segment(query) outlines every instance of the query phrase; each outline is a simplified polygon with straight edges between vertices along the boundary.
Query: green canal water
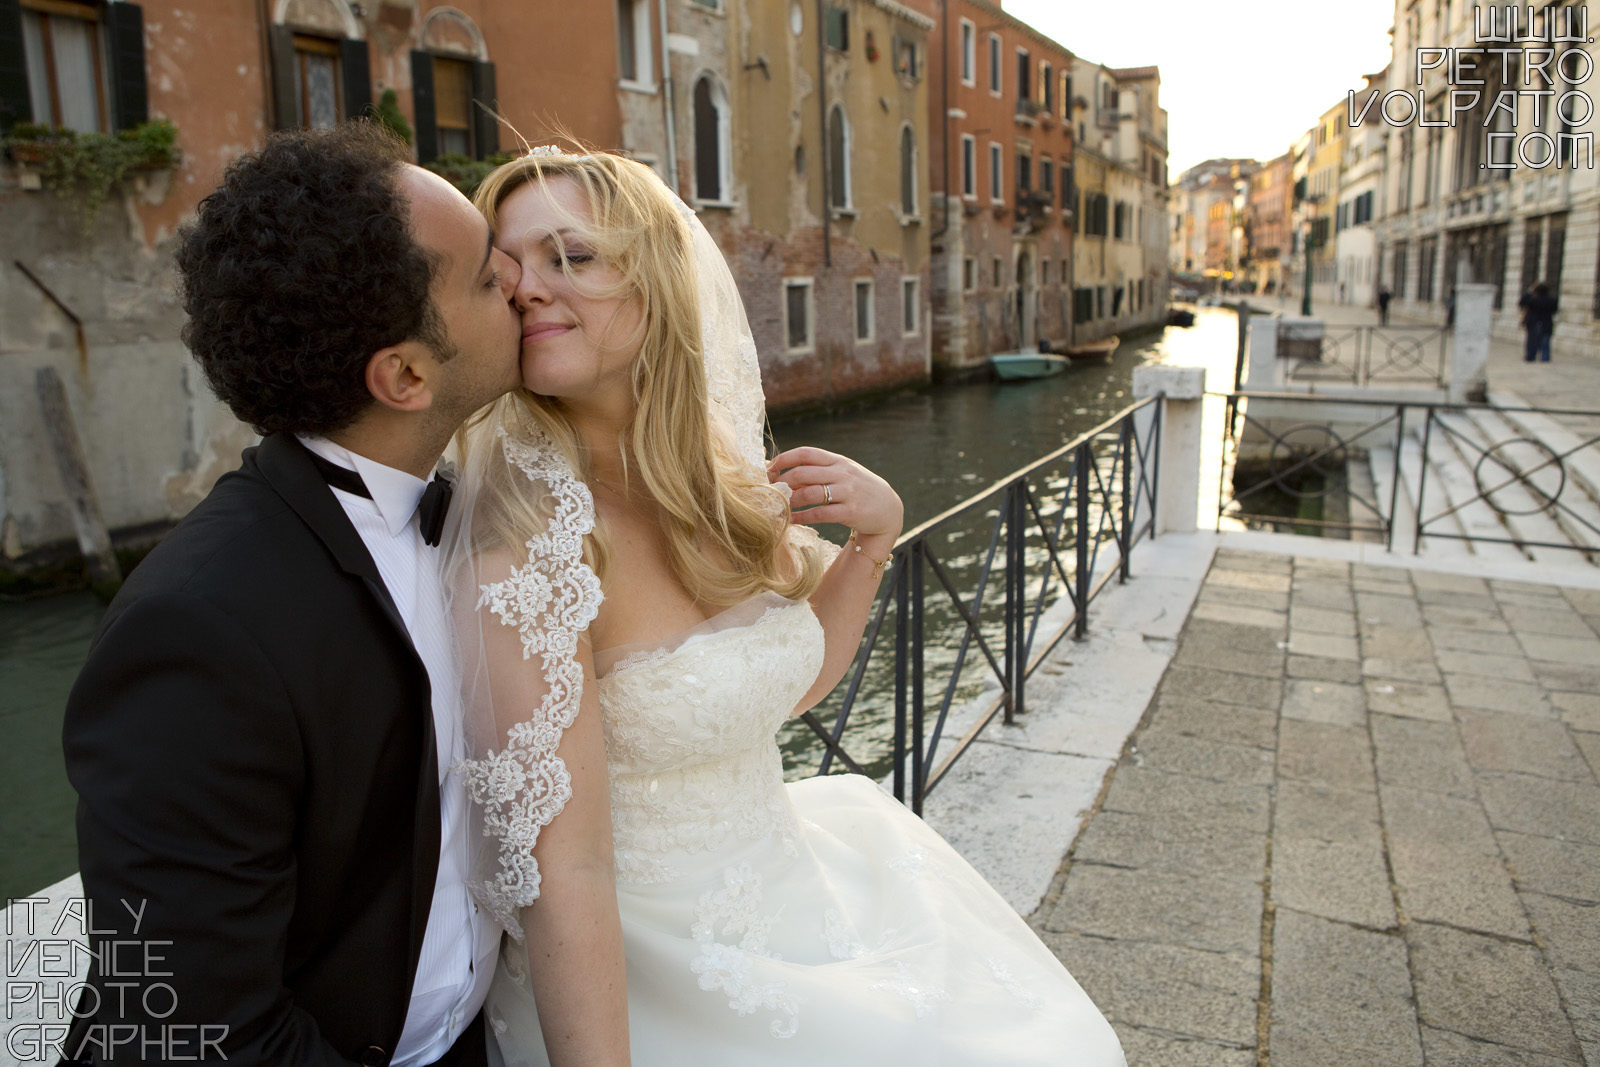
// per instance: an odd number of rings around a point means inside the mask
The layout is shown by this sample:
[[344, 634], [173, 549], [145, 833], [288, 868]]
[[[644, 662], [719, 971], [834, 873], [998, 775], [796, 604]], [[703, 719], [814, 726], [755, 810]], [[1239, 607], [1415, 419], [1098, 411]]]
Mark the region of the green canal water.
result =
[[[1011, 383], [980, 383], [927, 389], [828, 413], [777, 421], [772, 429], [779, 449], [808, 443], [845, 453], [889, 479], [905, 500], [907, 528], [938, 514], [1130, 405], [1132, 368], [1151, 361], [1208, 366], [1212, 389], [1227, 389], [1232, 383], [1236, 320], [1231, 312], [1203, 308], [1195, 326], [1124, 341], [1110, 363], [1071, 369], [1050, 379]], [[0, 811], [0, 890], [9, 899], [56, 882], [76, 869], [72, 790], [66, 781], [60, 749], [61, 711], [102, 610], [95, 598], [82, 592], [20, 603], [0, 603], [0, 724], [6, 743], [0, 746], [0, 777], [6, 792]], [[876, 771], [883, 771], [892, 729], [888, 715], [886, 670], [873, 667], [852, 720], [846, 745]], [[803, 730], [791, 728], [783, 742], [791, 777], [810, 773], [822, 751]], [[973, 574], [988, 535], [953, 534], [949, 565], [959, 579]], [[819, 710], [826, 716], [837, 703], [831, 699]]]

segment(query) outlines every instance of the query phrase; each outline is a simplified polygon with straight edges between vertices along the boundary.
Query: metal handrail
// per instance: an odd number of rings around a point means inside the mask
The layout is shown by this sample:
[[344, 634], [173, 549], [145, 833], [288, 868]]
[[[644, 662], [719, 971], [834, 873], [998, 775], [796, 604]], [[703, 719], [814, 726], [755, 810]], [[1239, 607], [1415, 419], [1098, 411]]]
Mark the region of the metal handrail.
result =
[[[1161, 398], [1151, 396], [902, 535], [895, 547], [886, 584], [867, 628], [850, 679], [829, 725], [813, 710], [800, 717], [824, 746], [817, 774], [829, 774], [837, 766], [859, 773], [874, 760], [851, 753], [845, 741], [869, 665], [893, 657], [893, 738], [890, 779], [895, 796], [920, 813], [924, 801], [997, 716], [1010, 724], [1026, 712], [1026, 680], [1065, 635], [1086, 636], [1090, 603], [1113, 577], [1125, 582], [1134, 545], [1153, 535], [1162, 413]], [[981, 696], [964, 707], [977, 716], [957, 740], [945, 744], [952, 711], [957, 709], [965, 666], [973, 649], [999, 693], [985, 702]], [[964, 590], [942, 550], [974, 523], [991, 523], [975, 579]], [[1072, 614], [1055, 633], [1042, 633], [1045, 610], [1064, 598], [1071, 600]], [[947, 663], [929, 664], [929, 626], [937, 627], [954, 653]], [[1003, 605], [987, 603], [994, 576], [1003, 587]], [[1115, 567], [1100, 567], [1103, 547], [1116, 545]], [[930, 707], [926, 693], [935, 674], [938, 701]], [[893, 626], [892, 642], [885, 642], [885, 624]]]

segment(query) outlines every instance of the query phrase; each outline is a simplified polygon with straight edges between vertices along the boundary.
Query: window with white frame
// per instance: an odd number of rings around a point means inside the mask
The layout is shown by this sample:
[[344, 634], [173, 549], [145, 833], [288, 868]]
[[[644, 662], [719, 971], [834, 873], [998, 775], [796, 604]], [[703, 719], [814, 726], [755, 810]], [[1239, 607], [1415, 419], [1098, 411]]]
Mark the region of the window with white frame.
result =
[[813, 280], [809, 278], [789, 278], [784, 280], [784, 307], [786, 347], [789, 352], [810, 351], [813, 347]]
[[849, 210], [852, 205], [850, 181], [850, 133], [848, 120], [841, 105], [836, 104], [830, 109], [828, 124], [829, 175], [830, 179], [829, 202], [831, 207], [838, 210]]
[[720, 83], [709, 73], [703, 75], [694, 83], [693, 98], [695, 163], [695, 195], [699, 200], [716, 203], [726, 201], [728, 192], [728, 168], [730, 164], [729, 139], [729, 112], [726, 95]]
[[963, 133], [961, 140], [962, 176], [962, 195], [967, 198], [975, 198], [977, 194], [976, 181], [976, 153], [975, 136]]
[[990, 192], [992, 201], [997, 203], [1003, 202], [1005, 188], [1003, 182], [1003, 161], [1002, 146], [996, 142], [990, 142], [989, 148]]
[[624, 85], [640, 88], [653, 86], [654, 79], [649, 0], [617, 0], [617, 20], [619, 63], [619, 79]]
[[919, 278], [906, 276], [902, 281], [902, 331], [905, 336], [916, 336], [920, 331]]
[[909, 123], [902, 126], [900, 144], [901, 213], [904, 218], [917, 217], [917, 186], [918, 178], [915, 134]]
[[870, 280], [857, 280], [854, 285], [854, 333], [856, 342], [868, 342], [875, 338], [874, 320], [874, 283]]
[[976, 52], [975, 36], [976, 32], [975, 23], [963, 17], [960, 21], [960, 79], [963, 85], [971, 86], [975, 84]]
[[995, 95], [1000, 95], [1002, 91], [1002, 44], [1000, 36], [996, 34], [990, 34], [988, 39], [989, 65], [989, 91]]

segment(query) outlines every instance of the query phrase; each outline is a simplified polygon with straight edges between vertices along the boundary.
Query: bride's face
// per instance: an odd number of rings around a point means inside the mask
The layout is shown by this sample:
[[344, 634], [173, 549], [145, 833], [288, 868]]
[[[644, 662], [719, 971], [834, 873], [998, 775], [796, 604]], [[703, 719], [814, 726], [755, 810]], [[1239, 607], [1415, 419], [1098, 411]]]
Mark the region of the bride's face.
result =
[[622, 286], [622, 274], [594, 254], [592, 238], [593, 220], [586, 200], [577, 182], [560, 176], [542, 184], [525, 184], [501, 201], [497, 212], [495, 246], [516, 260], [522, 272], [512, 300], [521, 315], [521, 380], [525, 388], [540, 395], [576, 400], [612, 398], [632, 403], [631, 371], [640, 351], [642, 335], [641, 300], [634, 294], [617, 295]]

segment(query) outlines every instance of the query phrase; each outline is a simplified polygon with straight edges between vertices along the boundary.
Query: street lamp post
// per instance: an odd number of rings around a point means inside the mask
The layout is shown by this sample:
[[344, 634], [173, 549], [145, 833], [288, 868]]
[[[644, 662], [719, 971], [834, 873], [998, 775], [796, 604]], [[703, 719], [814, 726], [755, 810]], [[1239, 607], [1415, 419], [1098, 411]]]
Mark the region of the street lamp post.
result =
[[1301, 304], [1301, 316], [1310, 317], [1312, 310], [1312, 266], [1313, 228], [1312, 223], [1309, 219], [1306, 223], [1306, 230], [1303, 241], [1304, 255], [1304, 277]]

